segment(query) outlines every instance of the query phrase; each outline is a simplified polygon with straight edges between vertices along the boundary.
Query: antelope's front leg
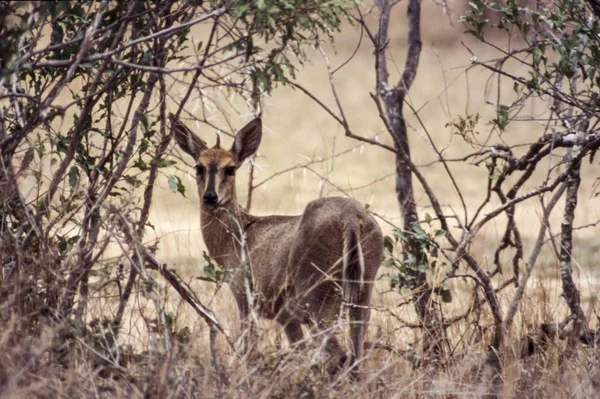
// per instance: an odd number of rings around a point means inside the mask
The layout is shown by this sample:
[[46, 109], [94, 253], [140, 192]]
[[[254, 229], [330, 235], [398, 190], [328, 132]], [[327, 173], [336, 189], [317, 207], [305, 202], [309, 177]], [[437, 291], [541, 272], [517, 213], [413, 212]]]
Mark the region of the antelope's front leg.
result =
[[257, 320], [255, 320], [256, 314], [252, 316], [252, 310], [250, 307], [248, 299], [244, 292], [236, 289], [234, 290], [234, 294], [238, 308], [240, 323], [240, 327], [242, 343], [242, 351], [245, 357], [254, 351], [257, 341], [258, 336], [257, 327]]

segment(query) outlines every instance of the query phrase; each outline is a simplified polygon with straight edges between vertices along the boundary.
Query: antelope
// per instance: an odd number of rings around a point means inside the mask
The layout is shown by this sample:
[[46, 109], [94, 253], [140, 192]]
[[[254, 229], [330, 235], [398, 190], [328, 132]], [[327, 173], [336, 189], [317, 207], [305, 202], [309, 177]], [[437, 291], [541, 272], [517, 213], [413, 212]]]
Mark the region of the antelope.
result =
[[[236, 301], [242, 323], [246, 322], [252, 311], [252, 299], [258, 316], [274, 320], [281, 324], [291, 346], [303, 340], [303, 323], [324, 330], [340, 317], [340, 309], [347, 308], [352, 346], [351, 365], [360, 358], [369, 314], [369, 305], [375, 277], [382, 260], [383, 242], [381, 229], [372, 216], [354, 200], [340, 197], [322, 198], [309, 203], [302, 214], [297, 216], [253, 216], [237, 203], [235, 179], [236, 172], [245, 160], [257, 152], [262, 136], [262, 121], [258, 118], [251, 121], [236, 134], [231, 150], [221, 149], [219, 136], [215, 146], [211, 148], [171, 113], [169, 117], [174, 137], [180, 148], [194, 159], [198, 194], [201, 200], [200, 211], [201, 232], [210, 256], [231, 273], [230, 286]], [[347, 353], [332, 334], [323, 344], [331, 356], [338, 358], [340, 368], [347, 362]], [[243, 279], [250, 274], [249, 283]], [[244, 263], [249, 272], [244, 273]]]

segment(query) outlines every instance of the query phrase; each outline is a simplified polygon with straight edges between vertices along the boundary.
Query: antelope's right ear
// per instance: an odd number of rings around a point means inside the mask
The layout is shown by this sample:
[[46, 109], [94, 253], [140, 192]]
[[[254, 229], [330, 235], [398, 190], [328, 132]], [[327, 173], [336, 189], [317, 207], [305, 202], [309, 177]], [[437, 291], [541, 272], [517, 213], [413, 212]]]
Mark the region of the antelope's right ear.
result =
[[175, 116], [171, 112], [168, 117], [169, 119], [175, 140], [184, 152], [185, 152], [197, 160], [200, 154], [208, 148], [207, 144], [195, 134], [183, 123], [179, 119], [175, 119]]

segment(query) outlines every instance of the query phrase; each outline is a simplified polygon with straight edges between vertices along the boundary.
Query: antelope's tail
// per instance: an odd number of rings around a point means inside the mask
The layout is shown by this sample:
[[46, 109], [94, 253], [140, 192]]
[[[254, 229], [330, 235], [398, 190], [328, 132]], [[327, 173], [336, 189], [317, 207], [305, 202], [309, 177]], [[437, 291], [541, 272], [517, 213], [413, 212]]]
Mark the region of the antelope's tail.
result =
[[350, 223], [344, 228], [343, 255], [343, 283], [344, 299], [351, 304], [357, 304], [365, 285], [364, 279], [365, 273], [365, 262], [362, 249], [360, 242], [360, 231], [357, 225]]

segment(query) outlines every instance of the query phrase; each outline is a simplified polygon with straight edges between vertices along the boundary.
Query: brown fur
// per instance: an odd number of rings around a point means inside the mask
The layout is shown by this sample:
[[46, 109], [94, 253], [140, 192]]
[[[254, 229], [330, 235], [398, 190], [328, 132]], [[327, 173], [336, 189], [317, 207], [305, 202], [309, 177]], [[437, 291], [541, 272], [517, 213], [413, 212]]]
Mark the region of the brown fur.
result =
[[[254, 216], [249, 214], [236, 202], [235, 177], [225, 174], [225, 167], [239, 166], [245, 158], [254, 153], [260, 142], [261, 131], [260, 120], [253, 121], [239, 133], [231, 151], [215, 147], [209, 148], [179, 121], [171, 120], [177, 142], [204, 167], [204, 174], [197, 177], [198, 193], [201, 200], [201, 231], [210, 256], [234, 275], [231, 287], [239, 308], [241, 319], [245, 320], [250, 313], [246, 287], [243, 258], [247, 259], [251, 276], [251, 286], [256, 308], [262, 317], [276, 320], [283, 325], [289, 341], [293, 344], [303, 338], [302, 323], [322, 329], [334, 324], [339, 316], [343, 298], [348, 304], [353, 359], [360, 358], [374, 280], [382, 259], [383, 243], [381, 230], [375, 220], [356, 201], [339, 197], [319, 199], [309, 203], [301, 216]], [[213, 169], [215, 192], [218, 198], [217, 205], [203, 203], [210, 165], [218, 165]], [[345, 360], [345, 351], [335, 337], [330, 337], [326, 345], [333, 354]]]

